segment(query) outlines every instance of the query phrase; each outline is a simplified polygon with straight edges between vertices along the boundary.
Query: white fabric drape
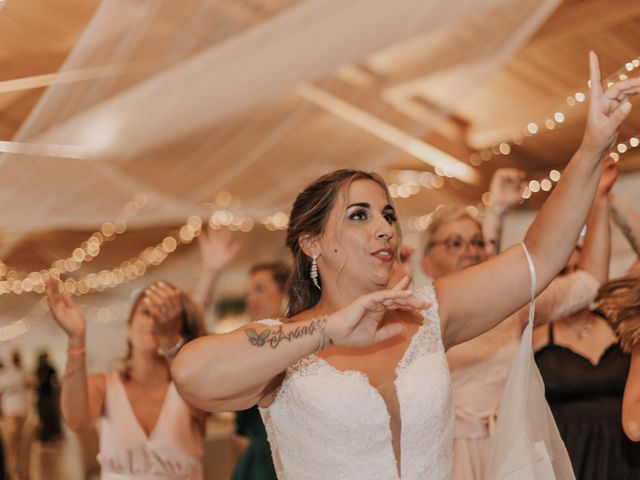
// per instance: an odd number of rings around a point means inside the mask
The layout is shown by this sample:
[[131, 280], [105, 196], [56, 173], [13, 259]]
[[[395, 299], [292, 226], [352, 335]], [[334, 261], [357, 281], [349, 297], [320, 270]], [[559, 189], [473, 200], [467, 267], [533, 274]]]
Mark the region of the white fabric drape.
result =
[[536, 274], [534, 264], [524, 243], [522, 245], [530, 271], [531, 283], [531, 300], [528, 323], [523, 333], [502, 397], [491, 451], [488, 478], [492, 480], [575, 480], [569, 457], [545, 397], [543, 381], [534, 359], [532, 347], [532, 336], [535, 307]]
[[[308, 181], [329, 169], [344, 166], [381, 168], [402, 153], [396, 148], [296, 96], [295, 86], [309, 81], [374, 116], [393, 119], [397, 127], [419, 138], [433, 125], [402, 118], [400, 104], [414, 96], [443, 97], [441, 112], [446, 112], [507, 59], [553, 10], [559, 0], [463, 0], [454, 4], [432, 0], [361, 0], [350, 2], [331, 0], [236, 2], [217, 0], [150, 1], [105, 0], [60, 72], [59, 83], [51, 86], [13, 140], [48, 147], [52, 145], [72, 146], [87, 156], [82, 160], [34, 154], [5, 154], [0, 157], [0, 203], [15, 206], [2, 217], [2, 228], [25, 231], [53, 228], [93, 228], [118, 216], [126, 202], [144, 191], [154, 207], [130, 220], [131, 227], [172, 224], [194, 213], [206, 213], [201, 204], [211, 201], [220, 190], [229, 191], [237, 201], [232, 207], [255, 218], [280, 210], [287, 211], [293, 197]], [[360, 65], [370, 78], [370, 84], [357, 86], [336, 78], [335, 71], [347, 64]]]

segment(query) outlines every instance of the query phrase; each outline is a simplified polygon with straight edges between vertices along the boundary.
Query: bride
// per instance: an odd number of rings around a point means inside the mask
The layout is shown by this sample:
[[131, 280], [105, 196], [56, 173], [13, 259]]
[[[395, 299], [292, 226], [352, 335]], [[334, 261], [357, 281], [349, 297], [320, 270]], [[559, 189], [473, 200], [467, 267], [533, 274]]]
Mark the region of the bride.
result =
[[485, 263], [443, 277], [422, 291], [409, 291], [407, 277], [392, 289], [387, 289], [401, 234], [385, 182], [378, 175], [352, 170], [339, 170], [317, 179], [298, 196], [292, 208], [286, 242], [294, 257], [294, 272], [290, 281], [288, 314], [286, 319], [267, 319], [223, 335], [213, 335], [190, 342], [172, 364], [173, 379], [184, 398], [198, 408], [211, 411], [241, 410], [258, 403], [265, 421], [279, 479], [443, 479], [451, 477], [453, 420], [445, 350], [484, 333], [530, 301], [530, 282], [526, 256], [527, 249], [537, 270], [536, 292], [541, 292], [565, 265], [592, 204], [605, 155], [617, 137], [617, 129], [632, 108], [627, 98], [640, 90], [640, 78], [618, 82], [603, 93], [596, 55], [590, 54], [591, 100], [586, 129], [581, 145], [569, 163], [562, 178], [529, 229], [523, 245], [514, 246]]

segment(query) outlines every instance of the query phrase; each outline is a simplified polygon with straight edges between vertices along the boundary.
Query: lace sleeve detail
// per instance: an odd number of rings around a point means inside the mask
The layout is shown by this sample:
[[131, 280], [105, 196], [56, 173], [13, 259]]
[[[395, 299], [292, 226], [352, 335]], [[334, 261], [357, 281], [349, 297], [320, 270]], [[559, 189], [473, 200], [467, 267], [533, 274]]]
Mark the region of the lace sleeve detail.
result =
[[438, 353], [444, 354], [444, 346], [442, 341], [440, 321], [438, 310], [438, 304], [434, 288], [433, 286], [426, 286], [415, 291], [416, 296], [429, 302], [430, 306], [425, 309], [421, 312], [423, 316], [423, 324], [415, 336], [408, 348], [403, 358], [398, 364], [397, 373], [415, 361], [415, 359], [427, 354]]
[[428, 322], [440, 331], [441, 325], [439, 314], [439, 306], [434, 286], [430, 285], [418, 289], [414, 292], [416, 296], [423, 299], [428, 302], [430, 306], [423, 310], [422, 312], [425, 322]]
[[[564, 276], [558, 276], [539, 294], [536, 300], [536, 324], [556, 321], [588, 307], [590, 303], [594, 301], [597, 295], [599, 286], [598, 280], [586, 271], [579, 270]], [[527, 322], [528, 305], [521, 309], [515, 314], [523, 324]]]

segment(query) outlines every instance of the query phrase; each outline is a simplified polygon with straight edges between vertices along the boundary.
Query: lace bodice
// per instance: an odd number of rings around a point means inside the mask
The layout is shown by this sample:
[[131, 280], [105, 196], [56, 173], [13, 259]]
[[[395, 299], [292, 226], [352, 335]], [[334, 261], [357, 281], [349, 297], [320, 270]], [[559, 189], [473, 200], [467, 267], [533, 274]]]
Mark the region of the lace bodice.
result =
[[[391, 415], [380, 388], [374, 388], [364, 373], [357, 371], [340, 371], [318, 356], [312, 355], [289, 368], [272, 404], [261, 411], [267, 430], [280, 480], [335, 479], [398, 480], [398, 471], [392, 443]], [[423, 312], [424, 322], [415, 334], [396, 369], [395, 390], [399, 411], [391, 413], [400, 416], [400, 469], [403, 480], [450, 479], [452, 464], [453, 423], [448, 367], [441, 338], [437, 301], [432, 286], [417, 291], [433, 306]], [[274, 325], [278, 322], [271, 320], [262, 323]]]

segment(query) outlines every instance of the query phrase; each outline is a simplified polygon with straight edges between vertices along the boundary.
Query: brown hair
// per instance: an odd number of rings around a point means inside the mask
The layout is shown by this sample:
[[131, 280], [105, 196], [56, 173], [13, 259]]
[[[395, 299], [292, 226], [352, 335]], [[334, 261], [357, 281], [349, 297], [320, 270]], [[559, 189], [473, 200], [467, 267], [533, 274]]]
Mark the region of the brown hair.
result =
[[261, 263], [255, 264], [250, 268], [249, 272], [251, 275], [260, 271], [268, 271], [272, 274], [273, 281], [277, 284], [279, 289], [283, 292], [285, 291], [291, 274], [291, 270], [284, 262], [270, 262], [268, 263]]
[[[195, 302], [188, 293], [178, 289], [181, 294], [181, 303], [182, 307], [181, 316], [181, 327], [180, 334], [184, 339], [185, 343], [206, 334], [204, 323], [204, 313], [200, 307]], [[128, 339], [127, 342], [127, 353], [123, 361], [124, 366], [121, 371], [122, 376], [127, 380], [130, 378], [131, 370], [132, 346]], [[146, 288], [138, 293], [133, 302], [127, 321], [127, 325], [131, 325], [135, 312], [146, 293]], [[174, 288], [178, 288], [168, 282], [162, 282]]]
[[[330, 214], [341, 191], [357, 180], [369, 180], [379, 185], [385, 192], [390, 204], [393, 203], [384, 180], [377, 174], [359, 170], [341, 169], [322, 176], [306, 187], [297, 197], [292, 207], [286, 239], [286, 243], [293, 256], [293, 269], [290, 279], [288, 291], [288, 304], [286, 316], [291, 317], [314, 306], [320, 300], [320, 292], [310, 279], [311, 259], [303, 252], [299, 242], [300, 237], [304, 235], [317, 236], [324, 232]], [[322, 278], [317, 280], [322, 284]]]
[[633, 275], [627, 275], [627, 276], [614, 280], [608, 282], [601, 287], [598, 295], [599, 301], [598, 308], [603, 311], [618, 333], [623, 350], [629, 352], [640, 343], [640, 277]]

